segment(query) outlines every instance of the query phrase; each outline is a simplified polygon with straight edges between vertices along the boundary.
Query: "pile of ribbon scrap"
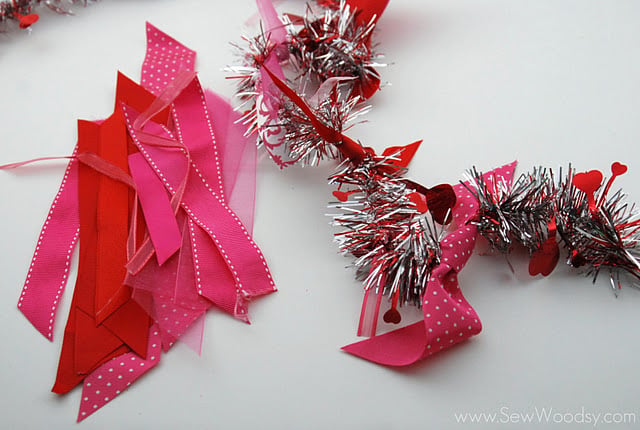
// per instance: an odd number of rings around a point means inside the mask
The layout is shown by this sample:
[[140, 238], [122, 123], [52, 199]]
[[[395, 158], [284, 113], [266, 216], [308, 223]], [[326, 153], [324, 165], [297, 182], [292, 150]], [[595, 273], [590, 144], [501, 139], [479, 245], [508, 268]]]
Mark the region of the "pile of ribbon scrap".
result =
[[118, 74], [114, 113], [104, 121], [78, 121], [78, 142], [42, 230], [18, 305], [19, 309], [39, 331], [51, 341], [57, 305], [67, 280], [71, 254], [79, 240], [79, 268], [53, 391], [62, 394], [84, 382], [78, 421], [82, 420], [109, 402], [160, 361], [160, 356], [179, 339], [200, 352], [206, 310], [214, 306], [242, 321], [248, 322], [248, 301], [276, 290], [263, 254], [251, 238], [255, 197], [255, 142], [246, 136], [227, 100], [202, 88], [194, 72], [195, 53], [147, 23], [147, 51], [142, 70], [142, 86]]

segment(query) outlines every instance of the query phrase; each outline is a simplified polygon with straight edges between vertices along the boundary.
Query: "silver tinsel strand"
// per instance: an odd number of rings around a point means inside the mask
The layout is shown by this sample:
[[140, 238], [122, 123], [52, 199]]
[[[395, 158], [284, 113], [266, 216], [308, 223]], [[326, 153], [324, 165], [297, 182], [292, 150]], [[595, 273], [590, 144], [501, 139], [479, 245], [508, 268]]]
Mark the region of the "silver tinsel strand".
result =
[[[230, 78], [238, 80], [236, 94], [241, 104], [236, 108], [243, 112], [242, 122], [247, 128], [247, 134], [253, 134], [261, 127], [284, 128], [282, 139], [291, 158], [305, 165], [315, 165], [324, 159], [339, 159], [339, 152], [316, 133], [308, 119], [295, 104], [283, 99], [280, 103], [277, 122], [266, 124], [259, 124], [257, 97], [261, 77], [260, 68], [263, 61], [270, 55], [276, 57], [288, 78], [288, 84], [307, 100], [331, 78], [339, 78], [339, 97], [321, 99], [314, 108], [317, 117], [338, 132], [344, 131], [355, 123], [354, 119], [367, 112], [369, 107], [356, 107], [363, 101], [358, 91], [362, 86], [379, 80], [374, 67], [383, 65], [375, 60], [382, 56], [373, 53], [371, 35], [376, 24], [372, 21], [366, 25], [358, 25], [348, 5], [343, 0], [338, 7], [324, 8], [319, 17], [314, 14], [309, 6], [303, 19], [292, 22], [287, 15], [280, 17], [289, 34], [289, 41], [284, 45], [275, 47], [263, 29], [256, 37], [243, 37], [244, 43], [234, 45], [240, 63], [226, 68]], [[270, 105], [277, 105], [278, 101], [270, 100]], [[263, 144], [259, 137], [258, 144]]]
[[438, 229], [428, 214], [418, 212], [407, 196], [412, 192], [400, 178], [400, 174], [388, 175], [380, 173], [385, 160], [375, 160], [370, 157], [357, 166], [344, 162], [339, 172], [330, 178], [330, 182], [349, 189], [349, 200], [329, 205], [341, 212], [333, 215], [333, 225], [343, 230], [334, 236], [341, 253], [355, 257], [354, 265], [358, 279], [363, 280], [365, 289], [381, 292], [390, 298], [397, 294], [400, 306], [407, 304], [421, 306], [422, 298], [431, 271], [439, 264], [440, 254]]
[[555, 185], [554, 211], [559, 235], [569, 253], [567, 263], [580, 268], [595, 281], [603, 268], [608, 270], [612, 287], [616, 292], [620, 287], [622, 273], [631, 274], [636, 280], [640, 280], [640, 214], [635, 205], [627, 203], [625, 194], [620, 190], [605, 196], [605, 188], [603, 184], [595, 194], [595, 200], [601, 203], [594, 214], [590, 211], [586, 195], [571, 183], [575, 172], [570, 168], [566, 177], [560, 177]]
[[[288, 100], [283, 100], [278, 117], [282, 123], [280, 124], [284, 131], [284, 139], [285, 147], [289, 157], [302, 165], [318, 165], [323, 159], [340, 159], [340, 153], [334, 143], [327, 142], [317, 131], [308, 117], [296, 104]], [[369, 111], [369, 106], [358, 106], [360, 99], [348, 97], [335, 86], [326, 98], [322, 99], [314, 110], [315, 116], [327, 126], [341, 133], [346, 131], [358, 122], [359, 117]]]
[[291, 37], [289, 48], [292, 61], [300, 72], [300, 76], [307, 81], [317, 85], [333, 77], [353, 77], [357, 78], [356, 82], [365, 82], [379, 78], [375, 68], [385, 66], [379, 61], [383, 56], [374, 52], [371, 43], [371, 36], [375, 26], [375, 21], [360, 26], [356, 21], [353, 12], [343, 0], [338, 9], [325, 9], [323, 14], [319, 18], [309, 8], [298, 31], [294, 25], [289, 26]]
[[550, 235], [549, 227], [553, 227], [552, 236], [557, 233], [567, 253], [567, 263], [581, 270], [595, 282], [601, 270], [606, 269], [609, 273], [611, 284], [616, 292], [620, 287], [623, 274], [631, 275], [636, 281], [640, 280], [640, 214], [636, 207], [627, 203], [625, 194], [620, 190], [609, 194], [609, 184], [605, 178], [594, 194], [595, 209], [590, 208], [588, 196], [574, 185], [575, 170], [569, 167], [565, 176], [559, 169], [559, 176], [556, 180], [552, 171], [539, 168], [528, 174], [522, 174], [513, 185], [503, 182], [492, 185], [483, 180], [482, 174], [473, 169], [470, 173], [470, 183], [467, 187], [478, 199], [480, 207], [477, 216], [471, 220], [481, 235], [485, 237], [493, 248], [502, 253], [508, 253], [514, 243], [519, 243], [534, 253]]
[[487, 182], [479, 172], [474, 168], [468, 173], [470, 186], [463, 182], [463, 184], [477, 199], [479, 203], [479, 209], [477, 214], [471, 221], [477, 228], [479, 233], [486, 238], [493, 248], [503, 253], [509, 252], [515, 242], [523, 245], [531, 252], [538, 248], [547, 238], [547, 224], [551, 217], [552, 209], [552, 196], [547, 192], [549, 177], [546, 169], [536, 168], [530, 173], [522, 174], [512, 185], [504, 180]]
[[89, 0], [14, 0], [12, 1], [0, 1], [0, 32], [11, 30], [12, 24], [17, 24], [20, 19], [19, 16], [23, 16], [35, 13], [40, 6], [45, 6], [56, 13], [63, 14], [73, 14], [72, 7], [78, 5], [86, 6]]

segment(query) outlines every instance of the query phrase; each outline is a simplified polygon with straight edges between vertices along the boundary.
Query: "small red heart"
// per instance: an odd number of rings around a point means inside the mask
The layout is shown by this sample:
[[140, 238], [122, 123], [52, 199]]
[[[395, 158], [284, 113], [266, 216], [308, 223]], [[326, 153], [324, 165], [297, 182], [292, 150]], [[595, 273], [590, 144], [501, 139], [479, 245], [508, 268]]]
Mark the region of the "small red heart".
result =
[[391, 308], [384, 314], [383, 319], [386, 323], [390, 323], [397, 324], [401, 322], [401, 316], [399, 312], [395, 308]]
[[416, 207], [417, 211], [421, 213], [425, 213], [428, 209], [425, 197], [420, 194], [421, 193], [415, 192], [411, 192], [413, 193], [408, 194], [409, 199]]
[[445, 225], [451, 222], [452, 218], [452, 210], [456, 203], [456, 195], [450, 184], [439, 184], [427, 190], [426, 197], [426, 203], [428, 208], [432, 215], [434, 220], [441, 225]]
[[37, 21], [38, 21], [39, 17], [37, 14], [29, 14], [27, 15], [21, 16], [19, 20], [19, 26], [22, 30], [29, 27]]
[[548, 276], [555, 268], [559, 259], [559, 249], [556, 241], [555, 236], [551, 236], [543, 243], [541, 247], [532, 254], [529, 264], [529, 272], [531, 276], [535, 276], [540, 273], [544, 276]]
[[615, 176], [619, 176], [627, 172], [627, 166], [623, 164], [618, 162], [614, 162], [611, 166], [611, 170], [613, 175]]
[[593, 194], [600, 186], [603, 179], [603, 175], [600, 171], [596, 170], [591, 170], [591, 171], [582, 173], [578, 173], [574, 175], [572, 181], [574, 186], [589, 195]]
[[339, 201], [346, 202], [348, 199], [349, 193], [337, 190], [332, 193]]

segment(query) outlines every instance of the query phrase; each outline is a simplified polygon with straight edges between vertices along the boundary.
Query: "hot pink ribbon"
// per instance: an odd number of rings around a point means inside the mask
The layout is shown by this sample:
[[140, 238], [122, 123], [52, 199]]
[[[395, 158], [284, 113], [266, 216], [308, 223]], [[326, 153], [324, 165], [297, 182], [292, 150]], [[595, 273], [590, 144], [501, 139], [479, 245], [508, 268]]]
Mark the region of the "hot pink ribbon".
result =
[[[454, 187], [457, 199], [453, 214], [457, 229], [445, 237], [441, 242], [442, 253], [440, 263], [433, 271], [427, 285], [423, 298], [422, 308], [424, 320], [379, 336], [375, 337], [343, 347], [346, 352], [376, 363], [393, 366], [405, 366], [459, 343], [479, 333], [482, 327], [479, 317], [463, 296], [458, 283], [458, 274], [471, 256], [476, 241], [477, 231], [476, 227], [467, 223], [478, 209], [478, 203], [474, 196], [460, 183]], [[511, 181], [516, 162], [514, 162], [484, 174], [486, 183], [498, 181]]]
[[129, 387], [135, 381], [158, 364], [161, 352], [160, 347], [160, 338], [158, 327], [155, 325], [150, 328], [146, 359], [140, 358], [137, 354], [130, 352], [116, 357], [100, 366], [85, 378], [82, 392], [82, 396], [77, 421], [81, 421], [105, 405]]
[[160, 94], [168, 84], [172, 82], [181, 70], [187, 70], [191, 71], [195, 70], [195, 64], [196, 52], [188, 48], [168, 35], [147, 22], [146, 25], [147, 45], [147, 49], [144, 61], [142, 67], [142, 75], [141, 82], [142, 86], [151, 92], [156, 95]]
[[[40, 333], [52, 341], [56, 310], [68, 279], [70, 259], [78, 239], [79, 229], [79, 220], [77, 194], [77, 159], [72, 159], [68, 164], [60, 186], [41, 231], [27, 276], [18, 303], [18, 308]], [[143, 66], [143, 85], [151, 90], [159, 93], [176, 75], [182, 69], [193, 70], [195, 62], [195, 53], [147, 22], [147, 52]]]
[[135, 153], [128, 157], [129, 168], [136, 185], [138, 196], [146, 222], [147, 228], [157, 256], [158, 264], [161, 265], [180, 248], [182, 240], [179, 228], [168, 196], [162, 183], [140, 153]]
[[[240, 292], [247, 297], [255, 296], [274, 291], [274, 286], [263, 256], [238, 218], [226, 204], [223, 192], [222, 181], [218, 177], [221, 173], [221, 166], [216, 163], [216, 155], [209, 148], [215, 147], [209, 130], [202, 130], [203, 126], [208, 129], [207, 116], [191, 108], [187, 109], [183, 106], [195, 106], [194, 97], [202, 98], [200, 105], [205, 113], [204, 95], [196, 80], [193, 84], [186, 88], [176, 100], [174, 107], [174, 117], [177, 133], [183, 144], [189, 148], [194, 168], [189, 170], [188, 183], [181, 204], [191, 220], [209, 235], [217, 247], [233, 277]], [[132, 109], [125, 107], [123, 109], [130, 134], [143, 155], [154, 168], [170, 192], [175, 192], [176, 187], [185, 174], [186, 165], [183, 154], [144, 144], [138, 137], [138, 132], [133, 126], [137, 115]], [[168, 140], [174, 139], [169, 131], [157, 124], [150, 122], [144, 126], [143, 132]], [[203, 137], [204, 131], [209, 138]]]
[[68, 164], [60, 186], [41, 231], [18, 303], [18, 308], [40, 333], [51, 341], [53, 337], [53, 331], [55, 316], [59, 301], [67, 282], [70, 260], [79, 236], [79, 215], [77, 189], [78, 185], [78, 159], [72, 158]]

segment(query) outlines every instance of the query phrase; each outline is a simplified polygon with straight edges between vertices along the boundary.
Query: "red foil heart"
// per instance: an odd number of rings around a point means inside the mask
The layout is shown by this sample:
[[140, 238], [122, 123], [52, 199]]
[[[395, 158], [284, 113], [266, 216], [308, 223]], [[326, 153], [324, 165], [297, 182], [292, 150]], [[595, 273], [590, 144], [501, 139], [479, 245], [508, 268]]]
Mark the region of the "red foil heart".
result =
[[386, 323], [390, 323], [397, 324], [401, 322], [401, 316], [399, 312], [395, 308], [391, 308], [384, 314], [383, 319]]
[[27, 14], [29, 15], [18, 16], [19, 18], [19, 28], [24, 29], [28, 28], [29, 27], [33, 24], [38, 21], [39, 17], [37, 14]]
[[415, 205], [417, 210], [421, 213], [423, 213], [427, 212], [428, 208], [426, 201], [426, 198], [421, 194], [417, 192], [413, 192], [408, 195], [410, 201]]
[[338, 200], [342, 202], [345, 202], [349, 199], [348, 198], [349, 193], [337, 190], [332, 192], [333, 196], [337, 198]]
[[445, 225], [450, 223], [452, 219], [452, 210], [456, 203], [456, 195], [450, 184], [440, 184], [426, 190], [426, 202], [428, 209], [431, 213], [435, 221], [441, 225]]
[[[595, 191], [600, 187], [603, 179], [603, 174], [597, 170], [591, 170], [590, 172], [578, 173], [573, 176], [572, 181], [574, 186], [585, 193], [588, 199], [589, 209], [592, 214], [595, 214], [598, 210], [594, 195]], [[607, 191], [605, 189], [604, 195]], [[609, 184], [610, 186], [611, 180]]]
[[553, 271], [556, 266], [559, 259], [559, 248], [556, 241], [555, 236], [552, 236], [547, 239], [538, 250], [536, 250], [532, 255], [529, 264], [529, 275], [534, 276], [541, 274], [546, 277]]
[[587, 195], [592, 194], [599, 188], [601, 184], [603, 179], [603, 175], [600, 171], [596, 170], [591, 170], [591, 171], [582, 173], [578, 173], [574, 175], [572, 181], [574, 186], [587, 194]]
[[618, 162], [614, 162], [611, 166], [612, 175], [615, 176], [619, 176], [627, 172], [627, 166], [623, 164]]

